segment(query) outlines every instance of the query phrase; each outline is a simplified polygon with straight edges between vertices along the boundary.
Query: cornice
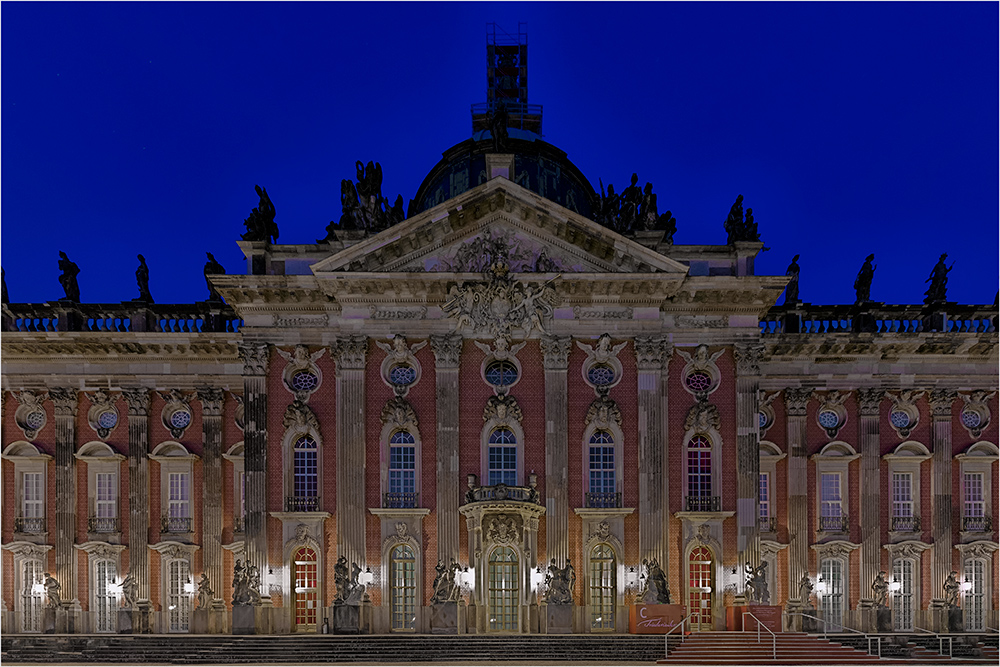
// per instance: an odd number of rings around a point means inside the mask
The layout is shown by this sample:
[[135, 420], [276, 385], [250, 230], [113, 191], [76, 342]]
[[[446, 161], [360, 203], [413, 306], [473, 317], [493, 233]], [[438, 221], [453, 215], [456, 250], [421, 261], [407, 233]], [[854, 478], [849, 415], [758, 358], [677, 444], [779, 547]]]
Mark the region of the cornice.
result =
[[57, 334], [5, 332], [0, 349], [5, 361], [28, 359], [35, 363], [48, 358], [67, 358], [84, 357], [92, 361], [94, 357], [104, 356], [118, 360], [136, 358], [173, 359], [179, 357], [190, 359], [204, 358], [219, 361], [237, 361], [236, 343], [241, 339], [240, 334], [171, 334], [169, 338], [157, 333], [136, 333], [124, 332], [98, 334], [90, 332], [61, 332]]

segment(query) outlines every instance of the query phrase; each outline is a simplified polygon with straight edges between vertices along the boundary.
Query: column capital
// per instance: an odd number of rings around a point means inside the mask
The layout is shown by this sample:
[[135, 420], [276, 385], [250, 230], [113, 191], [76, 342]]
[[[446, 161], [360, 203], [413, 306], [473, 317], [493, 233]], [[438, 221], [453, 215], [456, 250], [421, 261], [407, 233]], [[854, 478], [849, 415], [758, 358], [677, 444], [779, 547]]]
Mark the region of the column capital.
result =
[[884, 390], [877, 388], [861, 388], [857, 390], [857, 399], [859, 407], [859, 412], [861, 416], [878, 416], [881, 402], [885, 396]]
[[737, 375], [743, 375], [760, 376], [760, 371], [759, 364], [764, 353], [764, 346], [758, 343], [738, 343], [734, 345], [734, 355], [736, 362]]
[[244, 365], [243, 376], [262, 376], [266, 374], [269, 356], [269, 344], [260, 342], [244, 342], [238, 344], [238, 354]]
[[331, 346], [330, 350], [336, 364], [336, 369], [338, 373], [343, 370], [363, 370], [365, 367], [368, 339], [366, 335], [350, 335], [336, 340]]
[[635, 337], [634, 344], [638, 370], [643, 371], [661, 370], [665, 368], [668, 361], [673, 352], [673, 346], [663, 336], [653, 336], [649, 337]]
[[784, 391], [784, 400], [787, 416], [806, 416], [808, 403], [812, 397], [813, 391], [809, 388], [786, 388]]
[[53, 404], [54, 408], [54, 412], [57, 417], [62, 416], [76, 417], [78, 405], [78, 397], [76, 389], [66, 388], [51, 388], [49, 391], [49, 397]]
[[956, 391], [951, 389], [933, 389], [930, 393], [928, 400], [931, 408], [933, 417], [938, 418], [950, 418], [954, 401], [958, 398]]
[[443, 369], [449, 369], [458, 368], [462, 347], [464, 340], [460, 334], [445, 334], [443, 335], [430, 335], [430, 341], [431, 347], [435, 357], [435, 362], [436, 368]]
[[148, 390], [144, 388], [134, 388], [130, 389], [123, 389], [122, 394], [128, 406], [128, 414], [130, 417], [135, 416], [148, 416], [150, 404], [150, 395]]
[[196, 390], [198, 400], [202, 403], [202, 416], [221, 417], [224, 404], [224, 393], [222, 389], [215, 388], [203, 387]]
[[566, 370], [568, 366], [568, 358], [572, 345], [572, 337], [543, 336], [540, 341], [540, 344], [543, 355], [543, 365], [546, 370]]

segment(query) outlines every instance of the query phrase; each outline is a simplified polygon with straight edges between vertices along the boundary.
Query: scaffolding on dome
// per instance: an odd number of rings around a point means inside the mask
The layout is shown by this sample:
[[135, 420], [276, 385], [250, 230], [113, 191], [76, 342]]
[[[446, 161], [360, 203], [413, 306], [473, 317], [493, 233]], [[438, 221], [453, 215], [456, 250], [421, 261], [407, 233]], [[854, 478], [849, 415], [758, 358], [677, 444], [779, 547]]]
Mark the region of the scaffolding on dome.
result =
[[528, 105], [527, 48], [528, 50], [526, 23], [519, 21], [516, 35], [509, 33], [493, 23], [487, 23], [487, 102], [472, 105], [472, 133], [488, 129], [491, 116], [503, 105], [508, 115], [508, 127], [521, 129], [542, 135], [542, 105]]

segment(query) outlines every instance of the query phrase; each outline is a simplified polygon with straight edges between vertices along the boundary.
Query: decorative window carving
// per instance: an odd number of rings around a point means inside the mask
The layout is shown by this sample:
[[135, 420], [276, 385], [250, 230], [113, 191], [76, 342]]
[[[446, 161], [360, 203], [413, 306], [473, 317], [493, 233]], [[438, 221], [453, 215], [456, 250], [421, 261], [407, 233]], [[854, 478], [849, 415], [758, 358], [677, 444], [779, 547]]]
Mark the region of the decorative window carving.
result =
[[286, 409], [282, 422], [285, 429], [283, 441], [285, 480], [285, 512], [306, 512], [319, 511], [321, 502], [321, 488], [318, 482], [319, 472], [322, 468], [322, 442], [318, 421], [312, 409], [303, 401], [296, 399]]
[[419, 506], [420, 479], [419, 474], [421, 460], [420, 455], [420, 439], [418, 419], [411, 405], [402, 397], [396, 396], [388, 400], [381, 413], [381, 419], [383, 426], [380, 438], [381, 448], [382, 508], [414, 508]]
[[150, 459], [159, 463], [161, 484], [161, 533], [172, 535], [171, 539], [189, 539], [194, 530], [192, 506], [192, 494], [193, 462], [200, 458], [191, 453], [180, 443], [168, 441], [158, 445], [150, 455]]
[[19, 405], [15, 412], [15, 422], [23, 432], [27, 440], [34, 440], [38, 433], [48, 421], [43, 403], [48, 399], [48, 392], [37, 393], [30, 391], [14, 392]]
[[586, 506], [592, 508], [614, 508], [621, 507], [623, 478], [622, 457], [624, 435], [621, 428], [622, 418], [620, 410], [615, 401], [606, 395], [601, 394], [591, 403], [585, 418], [585, 428], [583, 436], [583, 469], [586, 475]]
[[576, 341], [576, 345], [588, 355], [581, 367], [581, 371], [584, 382], [593, 388], [598, 396], [607, 395], [611, 388], [617, 385], [623, 377], [623, 367], [617, 355], [628, 345], [627, 341], [612, 345], [612, 340], [610, 334], [604, 333], [598, 337], [596, 345], [592, 346], [581, 341]]
[[416, 358], [415, 353], [427, 345], [427, 341], [421, 341], [410, 346], [404, 336], [398, 334], [393, 336], [388, 343], [376, 340], [376, 345], [387, 354], [381, 365], [381, 374], [384, 382], [392, 388], [397, 397], [405, 397], [411, 387], [417, 383], [421, 376], [421, 366]]
[[311, 353], [306, 345], [296, 345], [291, 353], [276, 347], [276, 351], [287, 363], [282, 375], [285, 388], [292, 393], [297, 401], [308, 402], [309, 398], [320, 386], [322, 382], [322, 374], [315, 362], [325, 353], [325, 347]]
[[512, 386], [516, 384], [521, 378], [521, 366], [515, 355], [526, 345], [525, 341], [511, 346], [508, 336], [500, 335], [494, 339], [492, 347], [479, 341], [473, 341], [476, 346], [486, 354], [482, 364], [481, 371], [484, 381], [492, 387], [497, 396], [502, 396], [507, 394]]
[[961, 490], [962, 508], [961, 533], [963, 541], [978, 540], [990, 538], [995, 528], [992, 524], [992, 503], [993, 499], [992, 480], [993, 464], [998, 460], [998, 448], [989, 442], [980, 442], [970, 446], [966, 451], [955, 457], [960, 463], [962, 485]]
[[3, 452], [3, 458], [13, 462], [15, 483], [16, 513], [14, 520], [14, 532], [17, 539], [41, 542], [45, 541], [48, 530], [45, 503], [48, 472], [48, 463], [53, 457], [43, 453], [30, 443], [23, 441], [11, 443]]
[[967, 394], [963, 393], [959, 395], [963, 401], [963, 406], [960, 419], [963, 426], [973, 438], [978, 438], [989, 425], [991, 420], [991, 414], [988, 403], [991, 398], [996, 395], [996, 391], [977, 390]]
[[889, 414], [890, 425], [897, 433], [901, 439], [907, 438], [919, 421], [920, 413], [915, 403], [927, 392], [921, 390], [905, 390], [895, 394], [888, 395], [892, 403]]
[[100, 388], [88, 396], [91, 400], [91, 405], [87, 415], [88, 423], [101, 439], [105, 440], [116, 427], [119, 420], [119, 413], [115, 405], [116, 397]]
[[161, 398], [166, 402], [161, 414], [162, 422], [174, 438], [181, 438], [193, 419], [189, 404], [191, 397], [176, 390], [160, 393]]
[[687, 362], [681, 373], [682, 385], [688, 392], [694, 395], [701, 401], [720, 387], [721, 374], [716, 364], [717, 359], [724, 353], [724, 349], [711, 353], [707, 345], [698, 345], [695, 350], [693, 355], [680, 348], [675, 348], [678, 354]]
[[824, 393], [817, 393], [813, 395], [821, 402], [817, 414], [817, 421], [830, 438], [835, 438], [841, 429], [846, 424], [848, 416], [843, 404], [850, 395], [850, 391], [831, 391]]

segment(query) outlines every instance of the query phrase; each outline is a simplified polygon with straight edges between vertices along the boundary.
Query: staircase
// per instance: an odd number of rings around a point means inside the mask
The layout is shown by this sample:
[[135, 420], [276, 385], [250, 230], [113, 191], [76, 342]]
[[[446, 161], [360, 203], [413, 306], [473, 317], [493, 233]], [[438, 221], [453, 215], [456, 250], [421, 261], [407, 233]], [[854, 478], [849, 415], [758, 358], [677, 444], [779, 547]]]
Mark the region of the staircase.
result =
[[778, 633], [775, 638], [777, 659], [772, 656], [772, 635], [762, 632], [758, 644], [756, 632], [701, 632], [688, 634], [679, 646], [670, 652], [667, 659], [657, 661], [661, 664], [688, 665], [766, 664], [771, 665], [831, 665], [876, 664], [880, 662], [878, 658], [853, 648], [829, 642], [804, 633]]

